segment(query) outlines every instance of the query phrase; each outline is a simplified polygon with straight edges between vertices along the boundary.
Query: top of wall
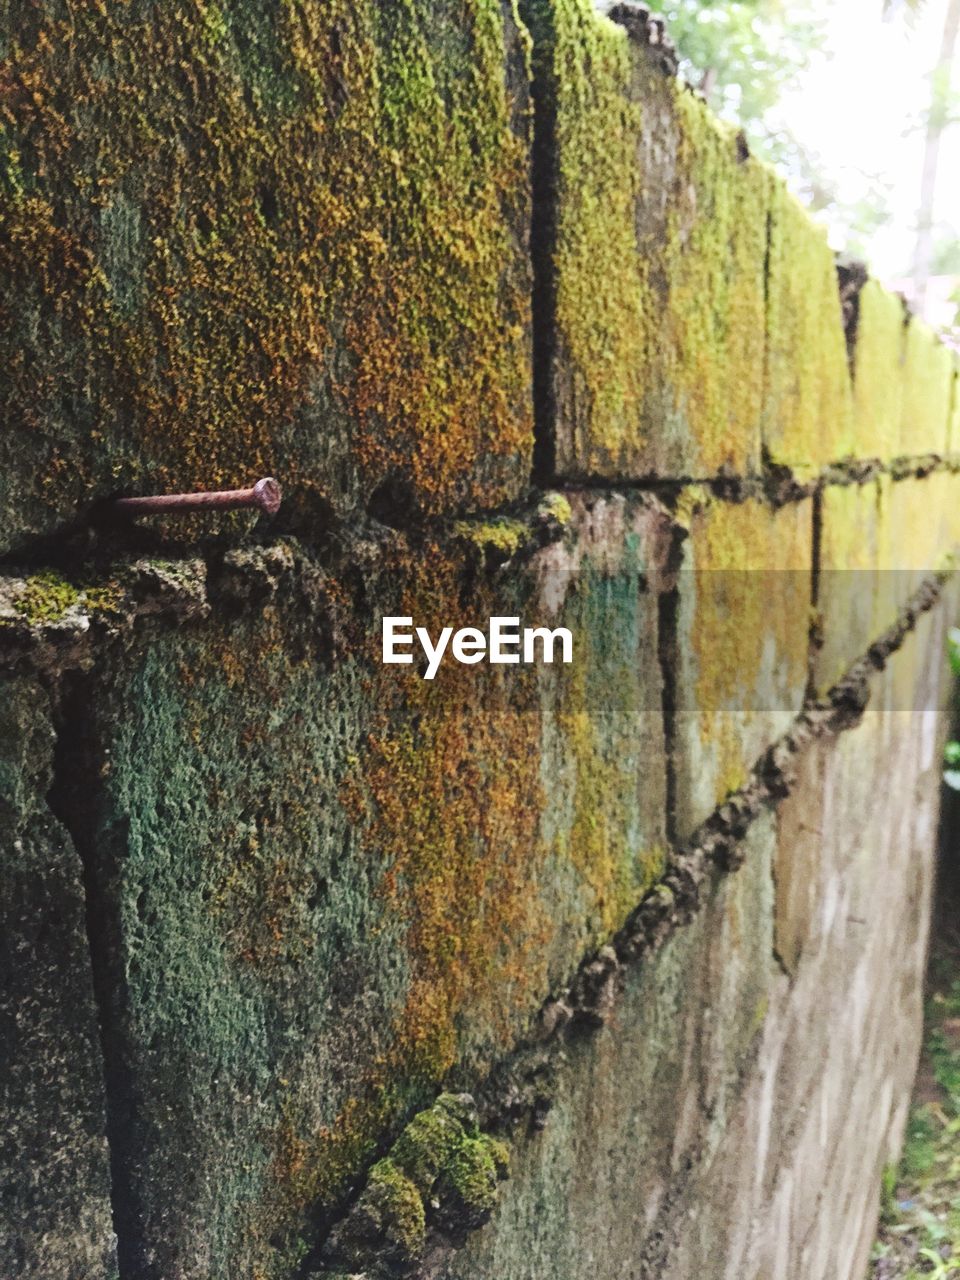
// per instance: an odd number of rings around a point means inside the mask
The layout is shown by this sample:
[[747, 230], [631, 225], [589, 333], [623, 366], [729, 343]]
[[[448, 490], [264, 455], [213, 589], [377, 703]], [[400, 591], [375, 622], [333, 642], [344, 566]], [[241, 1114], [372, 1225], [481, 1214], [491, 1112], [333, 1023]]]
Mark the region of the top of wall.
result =
[[834, 259], [825, 237], [776, 175], [750, 155], [744, 136], [714, 118], [696, 93], [678, 79], [662, 23], [639, 4], [617, 3], [602, 17], [584, 0], [530, 0], [524, 11], [534, 31], [542, 102], [551, 144], [539, 193], [551, 206], [539, 263], [555, 324], [540, 353], [544, 479], [707, 478], [756, 475], [769, 463], [806, 475], [853, 456], [888, 460], [945, 451], [954, 362], [925, 325], [906, 316], [900, 301], [869, 282], [859, 328], [846, 335]]

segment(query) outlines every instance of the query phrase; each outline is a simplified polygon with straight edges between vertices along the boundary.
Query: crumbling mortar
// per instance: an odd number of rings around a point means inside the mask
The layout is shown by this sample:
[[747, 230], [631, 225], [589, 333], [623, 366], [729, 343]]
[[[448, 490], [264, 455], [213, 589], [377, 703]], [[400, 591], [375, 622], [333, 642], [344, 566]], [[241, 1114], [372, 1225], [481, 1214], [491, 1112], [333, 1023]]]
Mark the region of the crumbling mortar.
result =
[[228, 616], [280, 597], [304, 607], [319, 626], [321, 635], [332, 647], [336, 630], [324, 584], [329, 574], [352, 582], [358, 566], [375, 564], [396, 540], [404, 537], [413, 548], [434, 536], [461, 550], [466, 564], [490, 572], [529, 560], [539, 550], [564, 536], [570, 510], [563, 495], [539, 492], [524, 502], [507, 504], [497, 510], [456, 520], [428, 521], [402, 532], [371, 521], [342, 525], [318, 547], [291, 536], [236, 545], [213, 543], [185, 554], [129, 557], [121, 554], [89, 563], [71, 562], [68, 603], [34, 617], [21, 605], [33, 582], [44, 575], [14, 572], [0, 579], [0, 670], [34, 672], [53, 681], [68, 671], [87, 671], [115, 645], [128, 643], [145, 618], [176, 626], [200, 623], [215, 613]]
[[614, 480], [599, 474], [578, 474], [557, 478], [552, 488], [562, 493], [590, 490], [602, 490], [611, 493], [650, 493], [671, 507], [685, 489], [697, 487], [707, 490], [720, 501], [738, 504], [754, 499], [765, 499], [775, 510], [813, 497], [827, 488], [863, 486], [886, 474], [895, 480], [920, 479], [939, 473], [955, 474], [960, 472], [960, 452], [900, 457], [886, 463], [877, 458], [850, 458], [838, 460], [825, 466], [814, 476], [800, 477], [792, 466], [775, 462], [765, 453], [762, 472], [741, 475], [717, 474], [699, 477], [687, 474], [671, 477], [649, 475], [628, 479]]

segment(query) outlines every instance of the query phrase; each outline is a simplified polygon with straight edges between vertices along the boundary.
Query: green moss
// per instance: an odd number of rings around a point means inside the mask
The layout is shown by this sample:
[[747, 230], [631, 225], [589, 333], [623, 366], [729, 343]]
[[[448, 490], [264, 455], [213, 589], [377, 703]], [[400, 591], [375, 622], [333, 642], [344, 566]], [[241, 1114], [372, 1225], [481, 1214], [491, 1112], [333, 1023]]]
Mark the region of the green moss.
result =
[[556, 277], [556, 349], [552, 374], [557, 405], [557, 468], [560, 473], [713, 475], [724, 465], [749, 470], [758, 461], [763, 362], [757, 346], [763, 328], [765, 243], [769, 177], [759, 164], [743, 156], [736, 134], [715, 122], [694, 95], [658, 67], [655, 53], [631, 44], [624, 30], [596, 14], [586, 0], [529, 0], [525, 11], [537, 37], [535, 67], [555, 138], [551, 258]]
[[379, 1274], [386, 1253], [390, 1265], [404, 1270], [421, 1255], [430, 1222], [458, 1232], [483, 1224], [497, 1204], [499, 1182], [509, 1174], [509, 1153], [505, 1144], [479, 1131], [472, 1101], [467, 1095], [442, 1094], [430, 1108], [414, 1117], [386, 1158], [375, 1165], [354, 1208], [335, 1229], [326, 1247], [326, 1257], [333, 1266], [347, 1264]]
[[[764, 447], [768, 458], [802, 473], [804, 469], [817, 469], [857, 452], [861, 442], [854, 436], [852, 397], [847, 352], [835, 264], [825, 230], [815, 225], [796, 199], [780, 183], [772, 183], [769, 259], [769, 297], [766, 324], [766, 380], [764, 400]], [[874, 456], [875, 450], [861, 456]]]
[[901, 430], [904, 408], [905, 317], [902, 300], [886, 291], [874, 280], [868, 280], [859, 295], [859, 317], [854, 355], [855, 451], [858, 457], [878, 457], [885, 462], [901, 453]]
[[54, 571], [47, 571], [25, 579], [24, 590], [12, 603], [14, 609], [32, 624], [50, 623], [58, 620], [78, 601], [79, 591]]
[[85, 588], [83, 592], [83, 602], [87, 609], [94, 613], [116, 614], [120, 612], [124, 594], [122, 586], [118, 583], [107, 583], [101, 585]]
[[368, 1183], [368, 1199], [376, 1203], [380, 1229], [388, 1239], [396, 1241], [410, 1258], [420, 1256], [425, 1241], [426, 1219], [423, 1201], [415, 1183], [399, 1169], [392, 1159], [388, 1158], [377, 1163], [371, 1171]]
[[470, 1214], [488, 1214], [496, 1205], [498, 1198], [497, 1181], [509, 1171], [509, 1152], [502, 1143], [481, 1136], [464, 1138], [449, 1159], [444, 1170], [445, 1178], [457, 1199]]
[[520, 7], [535, 36], [534, 66], [555, 121], [555, 153], [557, 202], [553, 267], [556, 273], [556, 324], [565, 372], [554, 375], [571, 379], [570, 396], [581, 394], [589, 406], [590, 424], [603, 441], [613, 422], [634, 418], [643, 391], [635, 337], [643, 331], [643, 269], [637, 258], [633, 224], [639, 180], [634, 156], [641, 120], [640, 106], [629, 101], [630, 59], [624, 32], [604, 19], [596, 17], [582, 0], [533, 0]]
[[413, 1181], [423, 1194], [428, 1193], [442, 1170], [447, 1166], [464, 1139], [464, 1132], [475, 1130], [475, 1117], [471, 1118], [454, 1095], [442, 1095], [433, 1107], [417, 1115], [407, 1126], [390, 1155]]
[[530, 541], [531, 533], [529, 525], [525, 522], [504, 517], [500, 517], [495, 520], [477, 523], [464, 521], [456, 524], [455, 533], [489, 556], [492, 552], [498, 559], [507, 560], [523, 548]]

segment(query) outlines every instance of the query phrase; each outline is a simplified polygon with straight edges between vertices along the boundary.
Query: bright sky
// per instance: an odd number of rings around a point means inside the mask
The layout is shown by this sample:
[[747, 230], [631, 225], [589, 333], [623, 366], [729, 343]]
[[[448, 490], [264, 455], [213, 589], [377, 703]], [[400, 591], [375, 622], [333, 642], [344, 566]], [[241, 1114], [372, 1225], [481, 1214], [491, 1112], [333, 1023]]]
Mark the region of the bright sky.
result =
[[[922, 166], [923, 136], [919, 123], [930, 97], [930, 73], [938, 57], [947, 0], [928, 0], [924, 13], [911, 28], [902, 12], [886, 23], [881, 18], [881, 0], [821, 0], [828, 23], [830, 56], [816, 58], [800, 86], [783, 100], [778, 113], [800, 141], [820, 156], [842, 199], [853, 202], [869, 196], [872, 178], [887, 187], [894, 221], [874, 234], [868, 246], [871, 265], [876, 275], [888, 283], [906, 274], [911, 263]], [[939, 173], [936, 219], [951, 224], [960, 236], [960, 127], [954, 126], [945, 134]], [[835, 248], [844, 249], [842, 232], [835, 227], [830, 231]]]

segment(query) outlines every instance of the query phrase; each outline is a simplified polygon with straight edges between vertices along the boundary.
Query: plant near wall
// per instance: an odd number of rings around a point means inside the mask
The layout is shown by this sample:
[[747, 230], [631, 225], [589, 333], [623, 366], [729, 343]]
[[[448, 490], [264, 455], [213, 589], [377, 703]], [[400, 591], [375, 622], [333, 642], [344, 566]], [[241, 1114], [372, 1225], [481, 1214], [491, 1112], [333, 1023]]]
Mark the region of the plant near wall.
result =
[[[947, 786], [956, 791], [960, 791], [960, 741], [952, 740], [946, 744], [944, 762], [945, 766], [943, 778]], [[954, 628], [949, 632], [948, 641], [948, 652], [951, 668], [955, 676], [960, 677], [960, 628]]]

